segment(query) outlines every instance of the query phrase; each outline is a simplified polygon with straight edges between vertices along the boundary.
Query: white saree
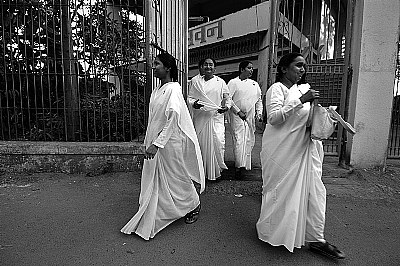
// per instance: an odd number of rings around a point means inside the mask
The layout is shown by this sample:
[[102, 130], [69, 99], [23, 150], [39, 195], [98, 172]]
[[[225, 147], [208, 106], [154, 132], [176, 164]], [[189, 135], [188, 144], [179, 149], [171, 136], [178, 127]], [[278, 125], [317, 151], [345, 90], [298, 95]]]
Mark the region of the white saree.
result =
[[159, 147], [154, 159], [144, 160], [141, 182], [141, 190], [139, 198], [139, 210], [121, 230], [122, 233], [129, 234], [134, 232], [146, 240], [152, 238], [160, 231], [168, 225], [196, 208], [200, 203], [199, 198], [192, 180], [201, 185], [200, 192], [204, 191], [205, 183], [204, 172], [200, 149], [194, 127], [182, 94], [181, 86], [175, 82], [170, 82], [152, 92], [150, 100], [148, 126], [144, 143], [147, 149], [152, 143]]
[[204, 106], [199, 109], [191, 108], [192, 116], [194, 125], [198, 138], [201, 149], [206, 178], [210, 180], [215, 180], [221, 176], [222, 169], [228, 169], [224, 162], [225, 144], [225, 134], [224, 115], [217, 112], [221, 107], [225, 99], [225, 104], [229, 109], [230, 105], [230, 97], [224, 99], [224, 94], [229, 96], [229, 91], [225, 82], [220, 78], [215, 76], [206, 82], [203, 77], [191, 81], [191, 82], [188, 94], [188, 102], [191, 107], [196, 100]]
[[[232, 99], [232, 106], [229, 112], [229, 122], [233, 137], [234, 152], [235, 158], [235, 167], [239, 168], [244, 166], [246, 170], [251, 170], [251, 153], [255, 143], [255, 115], [262, 115], [262, 110], [261, 89], [256, 81], [249, 79], [241, 80], [237, 77], [229, 81], [228, 86]], [[242, 120], [237, 114], [239, 111], [246, 112], [246, 121]]]
[[268, 121], [263, 135], [261, 157], [263, 182], [262, 203], [260, 216], [256, 226], [259, 239], [275, 246], [284, 245], [289, 251], [293, 252], [294, 247], [299, 248], [304, 245], [306, 241], [320, 241], [324, 239], [324, 232], [326, 197], [326, 191], [321, 179], [322, 173], [323, 149], [321, 142], [310, 138], [310, 131], [306, 127], [310, 107], [309, 103], [302, 104], [299, 99], [302, 93], [299, 86], [295, 85], [288, 90], [282, 83], [274, 83], [267, 92], [266, 98]]

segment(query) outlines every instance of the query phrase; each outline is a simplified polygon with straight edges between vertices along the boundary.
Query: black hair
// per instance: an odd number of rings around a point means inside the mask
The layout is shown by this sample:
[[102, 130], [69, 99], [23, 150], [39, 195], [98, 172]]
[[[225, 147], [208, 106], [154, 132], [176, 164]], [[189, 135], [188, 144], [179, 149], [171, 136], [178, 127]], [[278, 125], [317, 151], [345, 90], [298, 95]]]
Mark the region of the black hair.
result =
[[216, 60], [210, 57], [206, 57], [206, 59], [205, 57], [202, 65], [204, 65], [205, 61], [208, 59], [212, 60], [215, 68], [216, 64], [217, 66]]
[[176, 63], [176, 59], [173, 56], [166, 52], [164, 52], [159, 54], [155, 57], [157, 58], [163, 63], [164, 67], [170, 68], [170, 76], [172, 81], [178, 81], [178, 71]]
[[284, 68], [290, 67], [289, 66], [296, 58], [300, 56], [302, 57], [302, 54], [294, 52], [293, 53], [289, 53], [281, 57], [277, 66], [276, 81], [276, 82], [280, 82], [284, 74], [282, 70]]
[[253, 63], [247, 60], [243, 60], [245, 61], [240, 62], [239, 67], [239, 74], [241, 73], [242, 69], [244, 69], [250, 64], [251, 64]]

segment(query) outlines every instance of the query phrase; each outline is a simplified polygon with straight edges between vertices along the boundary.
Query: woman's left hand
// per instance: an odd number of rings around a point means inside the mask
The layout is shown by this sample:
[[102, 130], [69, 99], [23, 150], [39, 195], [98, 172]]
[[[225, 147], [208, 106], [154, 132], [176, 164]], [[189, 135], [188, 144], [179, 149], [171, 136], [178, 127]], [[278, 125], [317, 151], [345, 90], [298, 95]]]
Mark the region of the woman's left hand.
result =
[[151, 145], [150, 146], [150, 147], [146, 149], [145, 154], [145, 159], [153, 159], [156, 154], [158, 150], [158, 147], [153, 144]]
[[240, 111], [236, 114], [243, 120], [246, 120], [247, 116], [246, 118], [246, 113], [242, 111]]

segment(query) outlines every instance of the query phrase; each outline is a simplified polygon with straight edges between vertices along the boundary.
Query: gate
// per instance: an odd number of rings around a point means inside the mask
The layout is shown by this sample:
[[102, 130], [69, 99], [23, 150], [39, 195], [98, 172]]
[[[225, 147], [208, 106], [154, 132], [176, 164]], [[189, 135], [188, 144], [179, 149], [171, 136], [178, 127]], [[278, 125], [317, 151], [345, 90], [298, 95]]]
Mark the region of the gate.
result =
[[186, 40], [186, 0], [3, 0], [0, 5], [0, 129], [0, 141], [129, 141], [138, 140], [145, 130], [147, 115], [147, 104], [153, 83], [151, 64], [156, 49], [169, 52], [177, 58], [182, 80], [186, 80], [185, 44], [177, 40]]
[[397, 45], [398, 45], [398, 51], [397, 55], [395, 75], [394, 88], [394, 93], [392, 109], [391, 125], [389, 137], [388, 154], [388, 158], [400, 159], [400, 35]]
[[[273, 82], [276, 70], [276, 66], [281, 56], [290, 52], [298, 52], [302, 54], [306, 60], [307, 64], [307, 80], [313, 88], [320, 91], [320, 104], [327, 107], [331, 105], [338, 106], [338, 111], [342, 106], [342, 87], [347, 85], [344, 81], [345, 77], [345, 49], [347, 18], [347, 1], [339, 0], [277, 0], [271, 2], [271, 25], [276, 25], [271, 29], [269, 61], [270, 62], [268, 80], [269, 86]], [[328, 140], [324, 141], [324, 150], [327, 155], [338, 155], [339, 149], [338, 132], [336, 131]]]

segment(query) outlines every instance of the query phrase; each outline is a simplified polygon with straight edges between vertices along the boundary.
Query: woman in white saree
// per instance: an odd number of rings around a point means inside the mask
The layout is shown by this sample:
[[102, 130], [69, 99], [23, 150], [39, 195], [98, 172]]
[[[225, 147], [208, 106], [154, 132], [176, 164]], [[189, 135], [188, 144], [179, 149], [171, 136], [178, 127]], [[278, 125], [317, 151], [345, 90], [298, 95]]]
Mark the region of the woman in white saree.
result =
[[159, 87], [153, 90], [150, 100], [148, 125], [144, 142], [146, 149], [141, 181], [141, 190], [139, 200], [139, 210], [121, 230], [122, 233], [129, 234], [134, 232], [146, 240], [154, 237], [158, 232], [177, 219], [185, 217], [185, 222], [189, 224], [197, 220], [200, 209], [200, 203], [198, 194], [192, 180], [200, 184], [200, 193], [204, 191], [205, 181], [203, 165], [200, 148], [195, 130], [183, 96], [180, 84], [176, 82], [178, 74], [175, 58], [165, 52], [157, 56], [153, 64], [154, 76], [162, 81]]
[[319, 98], [319, 92], [297, 84], [305, 73], [305, 59], [299, 53], [290, 53], [281, 58], [277, 67], [277, 82], [272, 85], [267, 92], [266, 97], [267, 124], [263, 135], [261, 157], [263, 184], [261, 214], [256, 225], [259, 239], [275, 246], [283, 245], [292, 253], [294, 248], [301, 248], [307, 241], [311, 250], [335, 259], [341, 259], [345, 257], [344, 253], [338, 250], [335, 246], [328, 243], [324, 238], [324, 232], [326, 201], [326, 191], [321, 179], [322, 174], [323, 148], [321, 141], [311, 139], [309, 128], [306, 124], [309, 116], [310, 104], [314, 99]]

